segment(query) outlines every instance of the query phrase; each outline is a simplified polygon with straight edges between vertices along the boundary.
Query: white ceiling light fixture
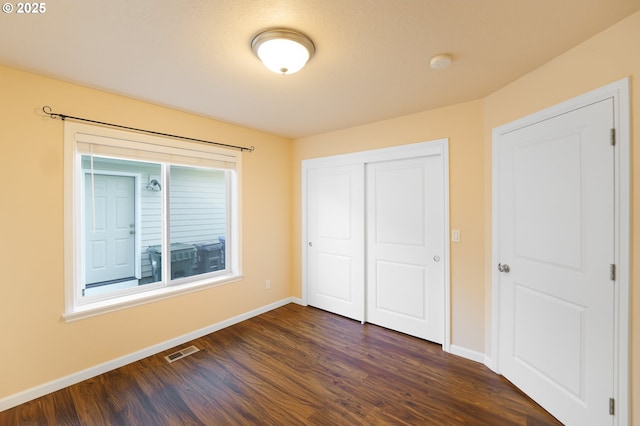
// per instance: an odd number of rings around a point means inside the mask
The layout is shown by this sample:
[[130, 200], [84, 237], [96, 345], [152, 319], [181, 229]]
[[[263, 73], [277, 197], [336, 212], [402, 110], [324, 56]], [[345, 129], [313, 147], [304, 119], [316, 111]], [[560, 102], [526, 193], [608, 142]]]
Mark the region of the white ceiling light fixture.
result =
[[315, 47], [312, 41], [305, 35], [301, 33], [290, 29], [280, 28], [264, 30], [254, 36], [251, 42], [251, 47], [254, 52], [267, 68], [276, 73], [281, 74], [292, 74], [302, 69], [315, 52]]

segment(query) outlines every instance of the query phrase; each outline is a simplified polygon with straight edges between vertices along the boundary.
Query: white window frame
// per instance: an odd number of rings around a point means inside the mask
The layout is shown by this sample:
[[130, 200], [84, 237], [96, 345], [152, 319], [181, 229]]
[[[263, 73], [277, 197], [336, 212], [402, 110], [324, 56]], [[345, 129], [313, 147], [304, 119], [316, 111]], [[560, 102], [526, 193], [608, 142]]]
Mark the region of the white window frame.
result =
[[[65, 321], [69, 322], [212, 287], [237, 281], [243, 279], [241, 252], [241, 182], [242, 168], [240, 151], [212, 145], [85, 124], [66, 120], [64, 126], [64, 263], [65, 307], [62, 316]], [[225, 169], [229, 182], [227, 189], [228, 217], [229, 223], [225, 249], [227, 261], [224, 273], [212, 273], [172, 280], [167, 273], [160, 283], [147, 284], [132, 291], [119, 292], [100, 298], [87, 298], [82, 296], [84, 259], [82, 220], [84, 170], [81, 163], [81, 155], [87, 155], [88, 150], [95, 155], [134, 161], [145, 161], [162, 164], [167, 168], [171, 165]], [[168, 245], [168, 216], [169, 198], [163, 194], [163, 247]], [[163, 271], [168, 271], [170, 256], [163, 256]], [[169, 188], [166, 173], [163, 188]]]

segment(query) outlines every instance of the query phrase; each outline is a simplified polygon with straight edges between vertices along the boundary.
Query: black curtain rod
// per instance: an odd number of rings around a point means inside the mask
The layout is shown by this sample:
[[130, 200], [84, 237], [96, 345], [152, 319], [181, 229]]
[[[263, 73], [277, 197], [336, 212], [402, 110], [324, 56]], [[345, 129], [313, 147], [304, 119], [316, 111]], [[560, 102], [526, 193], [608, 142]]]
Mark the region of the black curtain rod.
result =
[[157, 135], [186, 140], [211, 144], [250, 152], [254, 151], [254, 146], [247, 147], [232, 145], [216, 142], [171, 134], [136, 128], [105, 122], [98, 121], [84, 118], [67, 115], [59, 113], [54, 113], [50, 106], [43, 106], [42, 111], [53, 119], [61, 118], [61, 120], [70, 119], [102, 125], [112, 127]]

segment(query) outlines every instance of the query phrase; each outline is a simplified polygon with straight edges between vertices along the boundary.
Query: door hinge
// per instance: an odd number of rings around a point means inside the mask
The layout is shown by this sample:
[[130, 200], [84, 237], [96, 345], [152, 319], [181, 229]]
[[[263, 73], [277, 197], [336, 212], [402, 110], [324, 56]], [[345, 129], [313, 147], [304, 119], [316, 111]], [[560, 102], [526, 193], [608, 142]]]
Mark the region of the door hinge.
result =
[[614, 264], [610, 264], [610, 279], [611, 281], [615, 281], [616, 279], [616, 265]]
[[614, 398], [610, 398], [609, 401], [609, 413], [610, 415], [614, 415], [615, 413], [615, 402]]
[[615, 146], [616, 144], [616, 129], [614, 128], [612, 128], [610, 132], [610, 142], [612, 146]]

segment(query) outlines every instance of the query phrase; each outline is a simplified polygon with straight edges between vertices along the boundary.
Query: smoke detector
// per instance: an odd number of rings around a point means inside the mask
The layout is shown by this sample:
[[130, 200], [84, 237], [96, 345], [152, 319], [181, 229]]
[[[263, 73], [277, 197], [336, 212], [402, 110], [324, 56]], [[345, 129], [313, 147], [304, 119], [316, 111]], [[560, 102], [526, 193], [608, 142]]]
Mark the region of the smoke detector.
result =
[[431, 68], [435, 70], [447, 68], [452, 63], [453, 57], [449, 54], [444, 53], [436, 55], [431, 58], [430, 63]]

